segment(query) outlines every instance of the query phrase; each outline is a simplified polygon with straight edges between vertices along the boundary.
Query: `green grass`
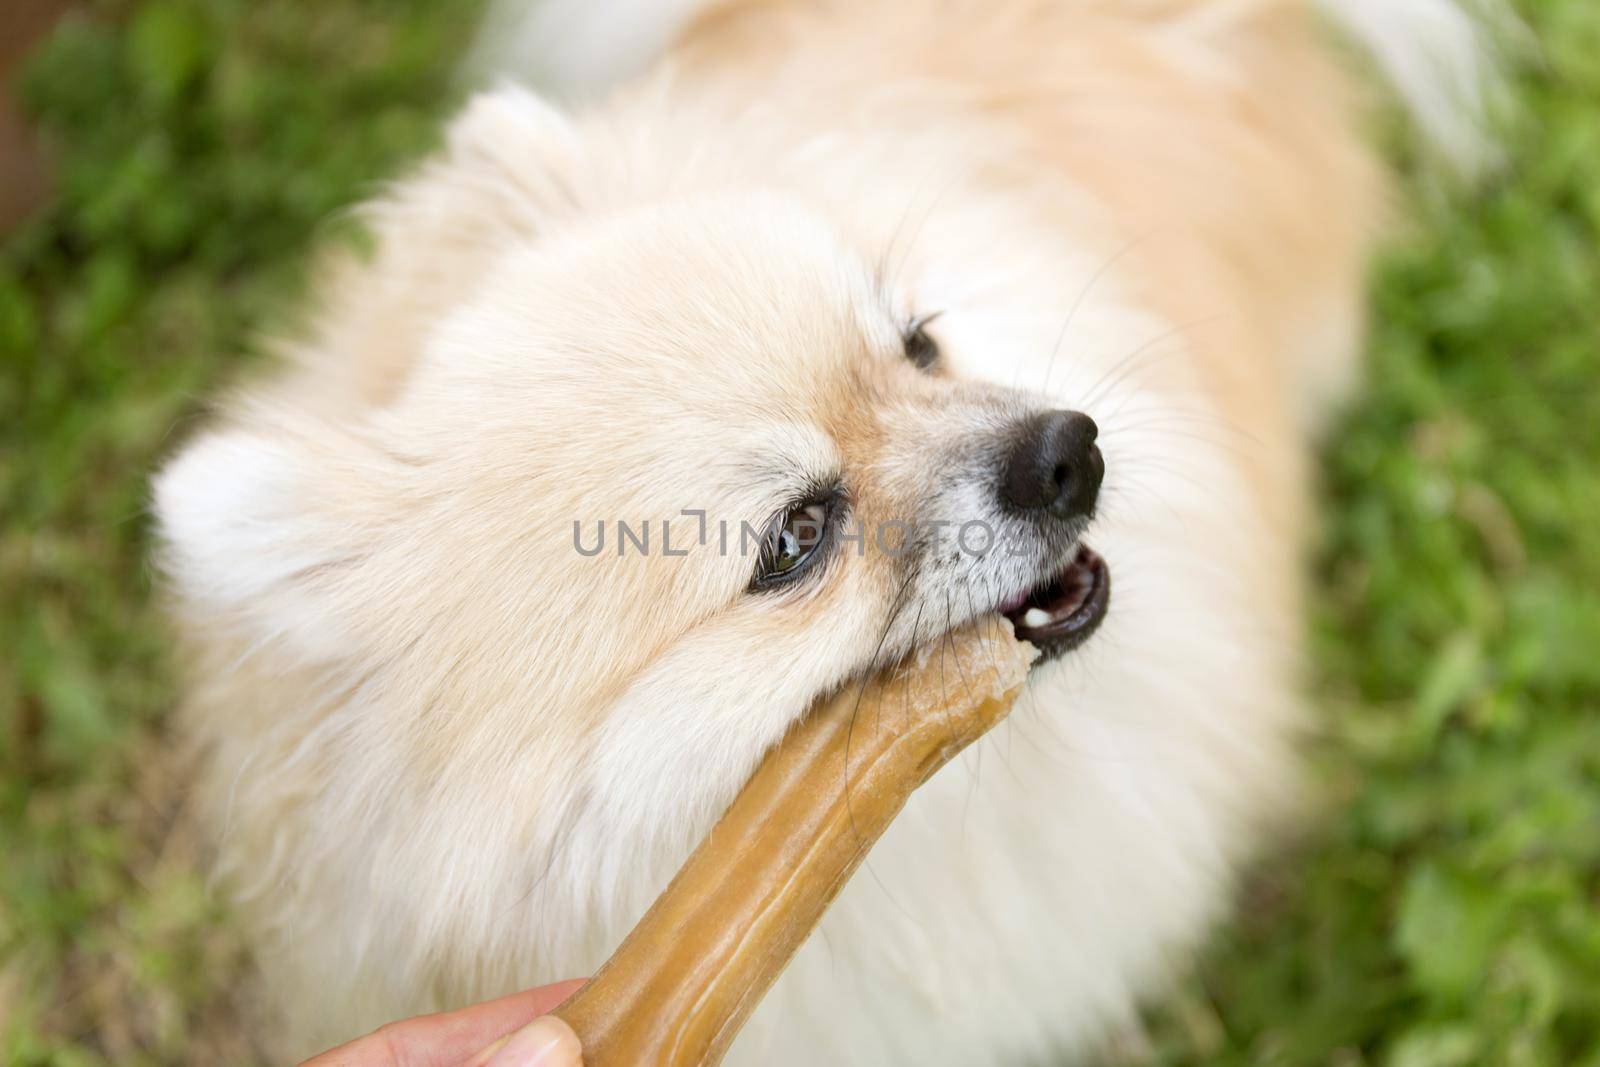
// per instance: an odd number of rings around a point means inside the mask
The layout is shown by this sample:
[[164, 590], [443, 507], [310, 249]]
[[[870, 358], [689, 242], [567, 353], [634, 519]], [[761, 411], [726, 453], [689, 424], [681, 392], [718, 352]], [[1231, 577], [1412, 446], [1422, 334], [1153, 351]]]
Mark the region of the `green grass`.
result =
[[0, 1047], [0, 1063], [26, 1065], [249, 1062], [235, 1010], [248, 997], [238, 952], [198, 876], [194, 842], [174, 809], [179, 768], [161, 724], [175, 694], [148, 558], [147, 478], [154, 464], [215, 387], [256, 355], [254, 339], [294, 302], [312, 240], [342, 240], [345, 227], [327, 220], [433, 141], [438, 113], [448, 102], [451, 62], [472, 30], [472, 5], [343, 0], [202, 0], [174, 3], [106, 3], [60, 27], [32, 60], [22, 92], [59, 149], [60, 201], [11, 238], [0, 259], [0, 590]]
[[[1526, 0], [1540, 53], [1516, 71], [1517, 112], [1505, 135], [1509, 168], [1472, 195], [1411, 181], [1402, 217], [1421, 219], [1379, 273], [1370, 394], [1331, 437], [1314, 631], [1321, 725], [1312, 753], [1327, 815], [1250, 878], [1240, 919], [1218, 934], [1193, 979], [1152, 1020], [1148, 1061], [1163, 1064], [1600, 1067], [1600, 6], [1589, 0]], [[30, 108], [58, 145], [61, 195], [0, 251], [0, 1062], [59, 1065], [252, 1062], [238, 1022], [249, 974], [197, 872], [196, 847], [175, 807], [182, 768], [162, 727], [174, 690], [148, 564], [147, 475], [165, 447], [295, 302], [311, 243], [348, 239], [337, 212], [431, 142], [473, 10], [444, 0], [194, 0], [142, 3], [106, 2], [59, 28], [34, 57], [23, 85]]]

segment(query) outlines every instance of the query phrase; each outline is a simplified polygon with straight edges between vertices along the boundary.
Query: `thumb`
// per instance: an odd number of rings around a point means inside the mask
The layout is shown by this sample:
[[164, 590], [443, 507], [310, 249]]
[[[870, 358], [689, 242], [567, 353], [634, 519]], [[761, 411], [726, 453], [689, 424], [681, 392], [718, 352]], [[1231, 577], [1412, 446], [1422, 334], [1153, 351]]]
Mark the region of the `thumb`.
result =
[[552, 1014], [537, 1018], [486, 1048], [472, 1061], [469, 1067], [582, 1067], [581, 1047], [578, 1037], [565, 1021]]

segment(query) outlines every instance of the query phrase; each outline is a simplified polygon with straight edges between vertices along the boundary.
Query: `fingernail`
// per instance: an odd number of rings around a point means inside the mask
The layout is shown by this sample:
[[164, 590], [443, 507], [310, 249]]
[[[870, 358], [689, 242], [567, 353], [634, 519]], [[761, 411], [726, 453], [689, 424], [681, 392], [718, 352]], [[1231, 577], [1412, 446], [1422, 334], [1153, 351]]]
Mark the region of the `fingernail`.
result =
[[582, 1067], [581, 1048], [577, 1036], [566, 1022], [554, 1016], [542, 1016], [511, 1034], [486, 1067]]

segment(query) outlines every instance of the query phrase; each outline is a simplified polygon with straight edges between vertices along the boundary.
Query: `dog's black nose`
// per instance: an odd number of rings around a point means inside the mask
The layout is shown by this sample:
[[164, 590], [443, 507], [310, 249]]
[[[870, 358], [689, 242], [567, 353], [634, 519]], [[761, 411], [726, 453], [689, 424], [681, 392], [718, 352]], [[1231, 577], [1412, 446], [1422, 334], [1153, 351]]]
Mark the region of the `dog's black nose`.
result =
[[1099, 430], [1092, 419], [1079, 412], [1051, 411], [1028, 417], [1014, 429], [1010, 449], [1001, 472], [1000, 493], [1002, 504], [1023, 511], [1045, 510], [1059, 518], [1074, 518], [1091, 513], [1104, 475], [1104, 460], [1095, 441]]

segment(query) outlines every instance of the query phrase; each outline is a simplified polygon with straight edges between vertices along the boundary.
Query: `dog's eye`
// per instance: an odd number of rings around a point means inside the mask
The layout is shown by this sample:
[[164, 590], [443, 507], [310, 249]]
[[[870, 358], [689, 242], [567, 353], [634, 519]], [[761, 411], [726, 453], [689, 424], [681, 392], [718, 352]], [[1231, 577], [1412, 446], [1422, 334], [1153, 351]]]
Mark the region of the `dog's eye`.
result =
[[904, 348], [906, 358], [919, 369], [930, 369], [939, 362], [940, 352], [938, 344], [927, 332], [926, 327], [938, 317], [939, 312], [913, 319], [904, 333]]
[[811, 562], [820, 555], [819, 550], [826, 540], [833, 505], [831, 501], [811, 501], [789, 511], [775, 524], [763, 543], [753, 584], [754, 588], [767, 588], [794, 578], [807, 569]]

